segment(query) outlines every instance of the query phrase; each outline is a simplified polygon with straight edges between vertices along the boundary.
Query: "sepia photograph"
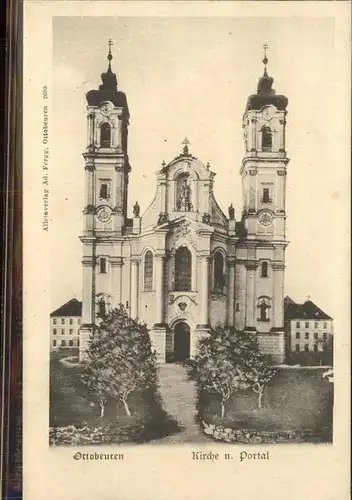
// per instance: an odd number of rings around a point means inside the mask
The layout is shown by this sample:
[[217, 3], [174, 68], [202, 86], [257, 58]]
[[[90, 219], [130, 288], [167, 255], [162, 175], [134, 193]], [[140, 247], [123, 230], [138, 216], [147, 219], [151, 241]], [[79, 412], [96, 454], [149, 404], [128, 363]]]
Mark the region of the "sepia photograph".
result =
[[[236, 444], [332, 443], [333, 433], [335, 307], [332, 287], [332, 243], [321, 244], [328, 217], [340, 192], [334, 164], [335, 144], [330, 140], [335, 118], [333, 59], [335, 26], [333, 19], [310, 18], [54, 17], [53, 26], [50, 205], [42, 230], [50, 232], [50, 286], [50, 400], [49, 443], [53, 446], [148, 443], [152, 445], [220, 442]], [[334, 228], [329, 227], [329, 237], [333, 242]]]
[[26, 0], [24, 10], [23, 101], [23, 458], [25, 496], [39, 500], [96, 500], [232, 500], [239, 495], [247, 500], [348, 499], [349, 484], [349, 433], [350, 261], [349, 257], [350, 145], [350, 6], [343, 2], [106, 1]]

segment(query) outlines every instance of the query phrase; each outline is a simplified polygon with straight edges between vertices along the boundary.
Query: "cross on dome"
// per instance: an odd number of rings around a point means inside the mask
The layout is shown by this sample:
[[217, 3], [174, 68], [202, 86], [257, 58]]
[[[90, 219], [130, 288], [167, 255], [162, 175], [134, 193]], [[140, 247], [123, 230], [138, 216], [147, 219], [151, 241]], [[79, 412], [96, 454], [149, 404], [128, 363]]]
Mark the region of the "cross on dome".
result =
[[111, 38], [108, 41], [109, 50], [107, 58], [109, 62], [108, 70], [111, 71], [111, 61], [113, 58], [111, 51], [112, 44], [113, 46], [114, 44]]
[[268, 61], [267, 55], [267, 51], [269, 47], [267, 43], [264, 43], [263, 45], [264, 53], [264, 57], [262, 61], [265, 67], [264, 72], [264, 74], [266, 74], [267, 68], [266, 68]]

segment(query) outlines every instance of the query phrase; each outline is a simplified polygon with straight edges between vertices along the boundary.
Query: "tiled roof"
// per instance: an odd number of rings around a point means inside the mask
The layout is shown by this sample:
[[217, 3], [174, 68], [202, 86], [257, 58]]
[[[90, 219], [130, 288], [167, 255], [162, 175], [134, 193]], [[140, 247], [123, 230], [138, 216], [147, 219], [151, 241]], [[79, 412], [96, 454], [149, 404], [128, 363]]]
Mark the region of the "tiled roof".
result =
[[284, 301], [285, 308], [290, 304], [295, 304], [294, 300], [290, 297], [289, 296], [285, 296]]
[[78, 301], [77, 299], [73, 298], [63, 305], [51, 313], [50, 316], [81, 316], [82, 314], [82, 302]]
[[285, 320], [290, 320], [295, 319], [300, 320], [332, 320], [332, 318], [323, 311], [316, 305], [310, 300], [308, 300], [302, 304], [298, 304], [288, 297], [285, 297], [285, 310], [284, 314], [285, 316]]

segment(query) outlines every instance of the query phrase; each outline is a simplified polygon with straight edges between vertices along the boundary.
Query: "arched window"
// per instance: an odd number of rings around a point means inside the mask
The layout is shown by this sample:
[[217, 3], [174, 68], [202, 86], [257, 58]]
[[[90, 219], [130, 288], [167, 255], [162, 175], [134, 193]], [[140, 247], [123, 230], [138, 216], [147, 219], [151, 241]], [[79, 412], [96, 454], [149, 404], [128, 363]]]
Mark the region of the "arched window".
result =
[[144, 262], [144, 291], [151, 291], [153, 288], [153, 256], [152, 251], [148, 250], [145, 255]]
[[176, 210], [181, 211], [192, 211], [193, 207], [191, 201], [191, 188], [189, 184], [189, 174], [182, 174], [178, 176], [176, 184]]
[[101, 126], [101, 134], [100, 141], [101, 147], [105, 147], [106, 148], [110, 147], [111, 143], [111, 128], [109, 124], [107, 123], [103, 123]]
[[190, 291], [192, 288], [192, 259], [191, 252], [185, 247], [181, 247], [176, 250], [175, 257], [175, 291]]
[[271, 151], [272, 149], [272, 133], [270, 128], [265, 126], [262, 129], [262, 151]]
[[221, 292], [222, 294], [225, 283], [224, 264], [224, 258], [221, 252], [217, 251], [214, 255], [214, 291], [217, 292]]

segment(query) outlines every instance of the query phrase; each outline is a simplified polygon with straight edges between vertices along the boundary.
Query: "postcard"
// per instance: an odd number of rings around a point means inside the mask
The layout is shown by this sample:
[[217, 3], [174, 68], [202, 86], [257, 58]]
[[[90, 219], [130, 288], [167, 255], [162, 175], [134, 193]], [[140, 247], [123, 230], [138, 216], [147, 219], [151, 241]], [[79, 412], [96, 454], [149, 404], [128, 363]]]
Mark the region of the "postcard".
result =
[[343, 500], [348, 497], [349, 247], [350, 48], [349, 3], [312, 2], [236, 2], [26, 1], [24, 5], [23, 118], [24, 240], [24, 494], [27, 499], [222, 500], [237, 498], [269, 500], [307, 498]]

